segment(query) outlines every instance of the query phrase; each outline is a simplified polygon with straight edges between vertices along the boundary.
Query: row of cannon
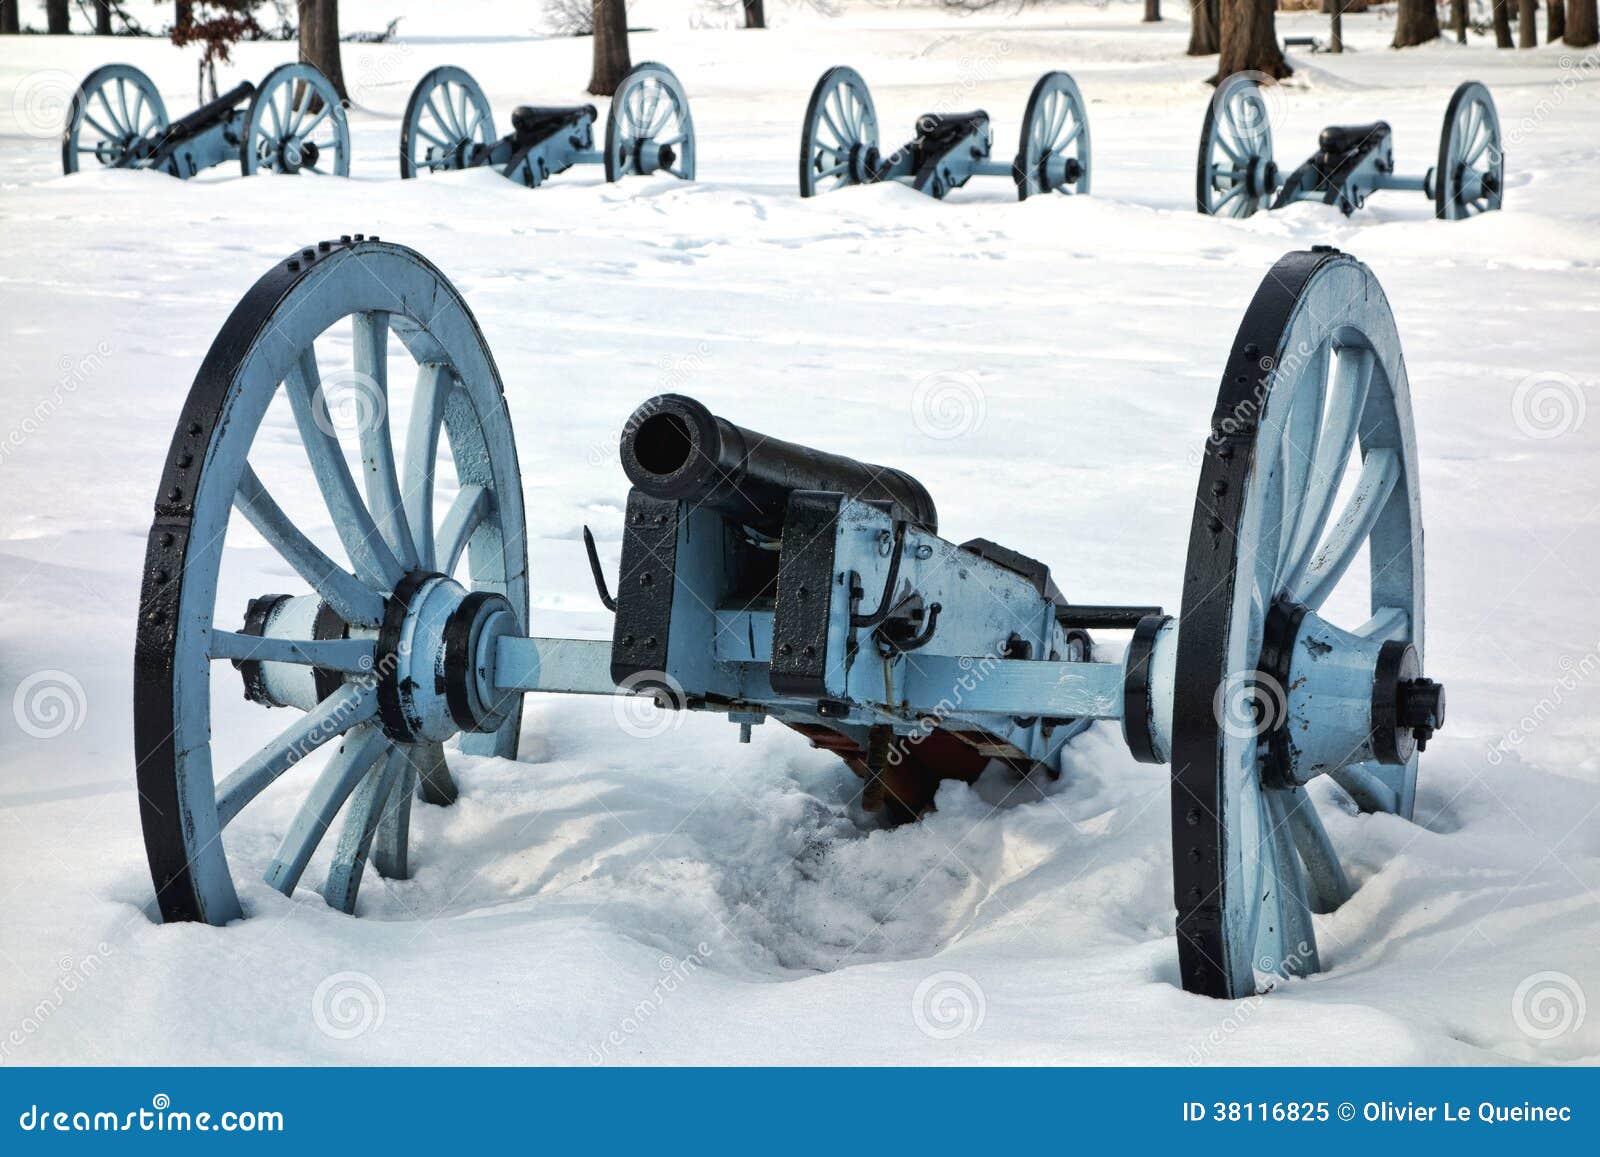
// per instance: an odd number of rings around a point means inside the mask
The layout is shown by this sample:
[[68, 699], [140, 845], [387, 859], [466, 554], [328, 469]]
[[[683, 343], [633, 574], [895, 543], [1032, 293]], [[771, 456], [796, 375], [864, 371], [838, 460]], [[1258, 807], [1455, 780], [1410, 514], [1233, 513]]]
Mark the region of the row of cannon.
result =
[[[1255, 78], [1240, 73], [1221, 84], [1205, 112], [1196, 169], [1196, 205], [1201, 213], [1239, 218], [1306, 200], [1335, 205], [1347, 216], [1383, 189], [1423, 192], [1441, 219], [1461, 219], [1502, 206], [1505, 161], [1497, 112], [1487, 87], [1472, 80], [1457, 86], [1446, 109], [1435, 165], [1419, 175], [1403, 175], [1395, 169], [1391, 128], [1386, 121], [1323, 128], [1315, 153], [1285, 176], [1274, 161], [1270, 111]], [[71, 174], [90, 162], [113, 168], [154, 169], [181, 178], [235, 160], [245, 172], [349, 174], [351, 148], [347, 115], [332, 84], [314, 67], [296, 62], [273, 69], [259, 86], [245, 82], [172, 122], [152, 79], [129, 64], [109, 64], [88, 74], [73, 98], [62, 140], [63, 171]], [[642, 63], [628, 72], [613, 95], [602, 136], [595, 105], [519, 105], [511, 112], [509, 133], [497, 134], [489, 99], [470, 73], [451, 65], [432, 69], [413, 88], [403, 117], [399, 158], [401, 177], [487, 166], [532, 189], [576, 165], [602, 164], [607, 181], [662, 172], [687, 181], [695, 178], [696, 136], [688, 97], [676, 74], [660, 63]], [[825, 71], [811, 94], [802, 131], [798, 185], [803, 198], [851, 185], [896, 181], [937, 199], [981, 176], [1013, 181], [1019, 199], [1052, 193], [1083, 195], [1091, 190], [1093, 162], [1087, 103], [1070, 74], [1057, 70], [1044, 73], [1028, 96], [1014, 157], [995, 156], [993, 127], [986, 111], [930, 112], [917, 118], [910, 140], [886, 151], [870, 89], [859, 73], [842, 65]]]

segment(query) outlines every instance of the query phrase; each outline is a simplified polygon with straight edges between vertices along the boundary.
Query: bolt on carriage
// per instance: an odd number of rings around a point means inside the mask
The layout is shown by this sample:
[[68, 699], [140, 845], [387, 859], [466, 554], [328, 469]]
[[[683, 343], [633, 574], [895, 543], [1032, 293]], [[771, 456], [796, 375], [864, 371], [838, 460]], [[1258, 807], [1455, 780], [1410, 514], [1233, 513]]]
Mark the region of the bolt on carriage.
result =
[[466, 71], [450, 65], [433, 69], [419, 81], [408, 101], [401, 132], [400, 171], [404, 179], [424, 173], [488, 166], [532, 189], [577, 164], [603, 164], [607, 182], [615, 182], [628, 175], [664, 172], [687, 181], [695, 177], [695, 134], [688, 98], [676, 75], [664, 65], [647, 62], [633, 67], [623, 78], [613, 96], [607, 118], [603, 147], [597, 148], [593, 130], [598, 114], [593, 104], [565, 106], [517, 106], [511, 114], [511, 132], [496, 139], [491, 108], [482, 88]]
[[[1058, 774], [1067, 742], [1095, 720], [1117, 721], [1135, 758], [1171, 765], [1172, 869], [1182, 983], [1189, 991], [1233, 998], [1320, 966], [1311, 914], [1337, 908], [1353, 888], [1320, 814], [1331, 805], [1410, 817], [1420, 752], [1444, 719], [1444, 689], [1423, 674], [1423, 561], [1417, 456], [1406, 374], [1392, 313], [1370, 270], [1328, 247], [1285, 255], [1260, 285], [1232, 342], [1201, 460], [1180, 610], [1072, 603], [1045, 564], [986, 539], [946, 540], [930, 492], [908, 474], [754, 433], [677, 394], [648, 399], [625, 424], [618, 449], [630, 488], [614, 594], [589, 546], [600, 598], [615, 612], [610, 640], [530, 636], [530, 575], [519, 465], [498, 368], [465, 301], [440, 271], [413, 250], [357, 235], [307, 248], [269, 270], [234, 309], [201, 365], [166, 459], [147, 547], [135, 656], [135, 735], [144, 840], [163, 917], [224, 923], [243, 913], [234, 874], [249, 871], [292, 896], [326, 840], [325, 902], [352, 913], [367, 865], [388, 879], [406, 878], [413, 800], [442, 805], [456, 797], [447, 743], [470, 755], [517, 756], [524, 694], [646, 694], [668, 708], [726, 715], [742, 732], [771, 719], [837, 755], [864, 780], [861, 804], [902, 820], [926, 810], [941, 779], [970, 779], [996, 759], [1021, 774]], [[234, 842], [228, 828], [269, 789], [295, 790], [297, 765], [326, 747], [271, 855]], [[213, 703], [241, 686], [252, 703], [287, 710], [289, 720], [249, 756], [234, 759], [212, 722]], [[369, 400], [347, 450], [329, 406], [345, 354]], [[223, 564], [264, 548], [298, 589], [270, 594]], [[1089, 632], [1131, 632], [1122, 658], [1097, 659]], [[416, 374], [404, 408], [391, 404], [404, 369]]]
[[345, 110], [334, 87], [320, 71], [300, 62], [273, 68], [258, 86], [245, 81], [176, 121], [169, 121], [163, 101], [153, 81], [137, 67], [116, 63], [97, 68], [84, 79], [72, 98], [62, 139], [63, 173], [78, 172], [88, 160], [108, 168], [152, 169], [185, 179], [214, 166], [238, 160], [245, 176], [264, 170], [286, 173], [314, 172], [348, 177], [351, 147]]
[[1504, 158], [1496, 109], [1488, 89], [1479, 82], [1464, 82], [1454, 92], [1445, 113], [1436, 165], [1417, 177], [1396, 173], [1390, 127], [1385, 121], [1323, 128], [1316, 152], [1285, 178], [1274, 162], [1270, 112], [1257, 81], [1250, 74], [1236, 74], [1220, 84], [1207, 109], [1201, 136], [1197, 168], [1197, 207], [1201, 213], [1243, 218], [1265, 208], [1278, 209], [1299, 201], [1316, 201], [1337, 206], [1346, 216], [1361, 208], [1372, 193], [1383, 190], [1421, 191], [1434, 201], [1436, 218], [1456, 220], [1501, 208], [1504, 187]]
[[849, 185], [895, 180], [938, 199], [977, 176], [999, 176], [1014, 180], [1019, 200], [1051, 192], [1087, 194], [1091, 185], [1090, 135], [1085, 103], [1075, 81], [1064, 71], [1051, 71], [1038, 79], [1025, 108], [1018, 152], [1011, 162], [992, 158], [993, 132], [986, 111], [927, 113], [917, 119], [914, 138], [889, 155], [880, 151], [877, 115], [869, 88], [856, 70], [841, 66], [826, 71], [813, 90], [804, 120], [800, 160], [800, 192], [804, 198]]

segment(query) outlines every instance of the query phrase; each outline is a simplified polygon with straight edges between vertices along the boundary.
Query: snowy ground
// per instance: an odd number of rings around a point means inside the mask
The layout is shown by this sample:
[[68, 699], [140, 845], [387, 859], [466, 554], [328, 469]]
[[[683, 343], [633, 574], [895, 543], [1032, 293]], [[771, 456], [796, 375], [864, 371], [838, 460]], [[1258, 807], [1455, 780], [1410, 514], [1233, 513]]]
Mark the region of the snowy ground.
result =
[[[522, 5], [345, 3], [347, 29], [410, 10], [395, 45], [347, 48], [356, 150], [353, 181], [100, 173], [60, 178], [52, 106], [94, 65], [122, 57], [154, 74], [174, 110], [193, 106], [193, 58], [158, 41], [13, 40], [0, 63], [0, 427], [5, 429], [0, 561], [0, 719], [0, 1057], [12, 1063], [354, 1062], [1475, 1063], [1600, 1061], [1600, 969], [1599, 414], [1584, 416], [1600, 379], [1600, 99], [1593, 60], [1557, 46], [1517, 53], [1445, 44], [1395, 55], [1381, 14], [1347, 18], [1351, 54], [1296, 58], [1296, 81], [1273, 95], [1280, 162], [1297, 163], [1324, 123], [1388, 118], [1403, 170], [1432, 165], [1445, 101], [1462, 78], [1489, 82], [1509, 133], [1506, 211], [1461, 224], [1438, 223], [1420, 194], [1384, 194], [1353, 220], [1310, 204], [1236, 224], [1192, 211], [1194, 151], [1212, 62], [1183, 58], [1184, 24], [1141, 25], [1129, 3], [953, 18], [918, 8], [856, 5], [836, 19], [781, 5], [767, 34], [692, 27], [668, 5], [635, 4], [634, 58], [668, 61], [689, 86], [700, 136], [700, 182], [603, 183], [597, 170], [573, 171], [534, 193], [482, 171], [405, 184], [395, 177], [398, 118], [414, 79], [444, 61], [476, 73], [503, 121], [515, 102], [582, 100], [589, 43], [520, 33]], [[519, 760], [468, 762], [458, 806], [418, 813], [413, 881], [367, 880], [358, 919], [332, 913], [308, 886], [288, 901], [256, 881], [302, 787], [284, 784], [228, 831], [249, 919], [227, 929], [153, 926], [133, 784], [130, 706], [132, 623], [158, 465], [188, 386], [222, 319], [261, 271], [307, 241], [359, 230], [418, 247], [458, 283], [475, 310], [506, 378], [528, 496], [538, 631], [603, 633], [577, 533], [589, 521], [614, 562], [625, 486], [614, 435], [635, 403], [670, 386], [744, 424], [910, 470], [934, 492], [952, 538], [984, 535], [1051, 561], [1070, 598], [1178, 604], [1199, 446], [1235, 325], [1263, 272], [1285, 249], [1333, 243], [1373, 266], [1398, 315], [1417, 411], [1428, 547], [1430, 672], [1450, 686], [1450, 726], [1423, 759], [1418, 823], [1331, 813], [1360, 891], [1317, 927], [1327, 972], [1231, 1006], [1181, 992], [1173, 947], [1165, 769], [1134, 764], [1109, 726], [1078, 742], [1070, 774], [1041, 793], [1002, 781], [947, 789], [923, 824], [878, 832], [850, 805], [857, 783], [841, 764], [773, 725], [742, 748], [725, 722], [695, 717], [647, 741], [622, 734], [606, 701], [530, 701]], [[1095, 196], [1018, 203], [1004, 182], [976, 183], [941, 204], [886, 186], [801, 202], [793, 190], [799, 119], [816, 75], [846, 61], [867, 75], [889, 137], [927, 108], [987, 107], [1008, 151], [1034, 77], [1067, 67], [1092, 103]], [[912, 420], [918, 384], [941, 372], [975, 385], [982, 407], [959, 439], [927, 438]], [[218, 737], [243, 750], [275, 723], [229, 695]], [[223, 81], [260, 77], [286, 47], [243, 46]], [[41, 678], [66, 687], [65, 717], [38, 716]], [[1279, 30], [1323, 32], [1320, 18], [1295, 17]]]

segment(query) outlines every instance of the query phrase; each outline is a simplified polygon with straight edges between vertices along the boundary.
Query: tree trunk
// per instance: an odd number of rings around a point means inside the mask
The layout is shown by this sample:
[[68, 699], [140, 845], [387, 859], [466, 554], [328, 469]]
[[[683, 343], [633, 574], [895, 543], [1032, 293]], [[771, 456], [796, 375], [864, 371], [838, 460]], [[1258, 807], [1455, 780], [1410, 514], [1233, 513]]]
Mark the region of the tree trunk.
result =
[[744, 12], [746, 29], [765, 29], [764, 0], [741, 0]]
[[1218, 83], [1237, 72], [1257, 72], [1267, 77], [1280, 79], [1293, 73], [1283, 56], [1275, 31], [1275, 0], [1220, 0], [1220, 54], [1219, 67], [1214, 82]]
[[1469, 14], [1469, 0], [1451, 0], [1451, 22], [1456, 42], [1465, 45], [1468, 40]]
[[311, 64], [326, 76], [342, 100], [348, 102], [349, 96], [342, 73], [341, 50], [339, 37], [337, 0], [297, 0], [299, 23], [299, 54], [301, 62]]
[[1600, 39], [1600, 32], [1597, 32], [1597, 0], [1568, 0], [1563, 38], [1563, 43], [1572, 47], [1587, 47], [1595, 45]]
[[1342, 18], [1344, 6], [1344, 0], [1333, 0], [1329, 6], [1331, 14], [1330, 21], [1330, 33], [1331, 37], [1329, 51], [1336, 54], [1343, 53]]
[[1554, 42], [1562, 38], [1564, 33], [1565, 17], [1565, 0], [1547, 0], [1547, 42]]
[[1393, 48], [1403, 48], [1431, 42], [1441, 36], [1435, 0], [1400, 0], [1397, 12], [1396, 30], [1392, 44]]
[[1510, 0], [1493, 0], [1493, 25], [1498, 48], [1514, 48], [1514, 41], [1510, 27], [1509, 10]]
[[0, 0], [0, 34], [15, 34], [19, 32], [18, 8], [19, 0]]
[[1187, 51], [1190, 56], [1216, 54], [1219, 50], [1218, 27], [1218, 0], [1190, 0], [1191, 20], [1191, 36]]
[[612, 95], [623, 77], [631, 67], [627, 34], [626, 0], [594, 0], [593, 69], [587, 92], [596, 95]]
[[1518, 48], [1536, 48], [1538, 44], [1536, 18], [1537, 0], [1519, 0], [1518, 13]]
[[1143, 22], [1159, 22], [1161, 19], [1160, 8], [1160, 0], [1145, 0]]
[[50, 34], [66, 34], [70, 32], [70, 0], [46, 0], [45, 4], [47, 21], [47, 29]]
[[112, 7], [111, 0], [95, 0], [95, 35], [108, 36], [112, 35]]

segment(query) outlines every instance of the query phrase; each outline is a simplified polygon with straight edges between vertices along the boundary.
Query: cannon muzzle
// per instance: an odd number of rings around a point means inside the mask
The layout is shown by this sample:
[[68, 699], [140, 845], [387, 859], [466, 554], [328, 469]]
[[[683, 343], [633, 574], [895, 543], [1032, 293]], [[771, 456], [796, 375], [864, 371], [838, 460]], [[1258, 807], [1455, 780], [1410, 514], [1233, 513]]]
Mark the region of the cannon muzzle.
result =
[[625, 472], [637, 490], [658, 498], [679, 500], [714, 509], [730, 519], [772, 536], [780, 535], [790, 493], [801, 490], [838, 492], [860, 501], [883, 504], [892, 517], [933, 533], [937, 531], [937, 509], [925, 488], [912, 476], [895, 469], [865, 463], [748, 431], [712, 414], [703, 404], [682, 395], [666, 394], [652, 398], [637, 409], [624, 428], [619, 451]]

